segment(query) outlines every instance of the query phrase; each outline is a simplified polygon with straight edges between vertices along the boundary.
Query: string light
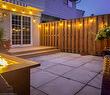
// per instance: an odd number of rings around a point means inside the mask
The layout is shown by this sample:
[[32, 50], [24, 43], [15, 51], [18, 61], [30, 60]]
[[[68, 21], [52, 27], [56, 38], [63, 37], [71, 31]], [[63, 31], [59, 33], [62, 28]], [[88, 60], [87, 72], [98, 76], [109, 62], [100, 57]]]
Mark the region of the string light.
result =
[[90, 19], [91, 24], [93, 21], [93, 19]]
[[81, 27], [82, 25], [80, 22], [79, 26]]
[[29, 14], [32, 14], [32, 11], [29, 11]]
[[69, 25], [68, 23], [68, 27], [71, 27], [70, 23]]
[[59, 25], [62, 26], [63, 26], [63, 23], [61, 21]]
[[38, 28], [41, 28], [41, 25], [39, 23]]
[[23, 14], [26, 12], [22, 11]]
[[14, 8], [12, 8], [12, 11], [16, 11], [16, 9]]
[[48, 30], [48, 27], [44, 28], [47, 30]]
[[8, 7], [4, 4], [3, 3], [2, 8], [6, 9]]
[[33, 22], [35, 23], [36, 21], [34, 18]]
[[52, 26], [52, 29], [54, 29], [54, 26]]

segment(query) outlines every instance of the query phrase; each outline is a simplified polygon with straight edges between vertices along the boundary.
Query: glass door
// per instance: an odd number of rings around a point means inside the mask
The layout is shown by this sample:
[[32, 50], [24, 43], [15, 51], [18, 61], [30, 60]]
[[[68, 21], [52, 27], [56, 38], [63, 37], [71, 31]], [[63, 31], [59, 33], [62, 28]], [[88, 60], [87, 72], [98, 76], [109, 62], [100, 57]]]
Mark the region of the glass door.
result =
[[19, 46], [30, 45], [31, 43], [31, 18], [29, 17], [17, 15], [12, 15], [12, 45], [15, 46]]

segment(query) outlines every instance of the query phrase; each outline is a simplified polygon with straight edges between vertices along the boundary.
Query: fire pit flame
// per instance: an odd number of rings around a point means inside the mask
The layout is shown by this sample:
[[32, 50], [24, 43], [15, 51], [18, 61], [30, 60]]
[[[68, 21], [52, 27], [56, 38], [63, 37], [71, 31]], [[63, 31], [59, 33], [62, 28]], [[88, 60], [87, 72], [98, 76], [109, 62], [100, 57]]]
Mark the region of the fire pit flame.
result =
[[0, 56], [0, 66], [7, 66], [8, 64], [6, 60]]

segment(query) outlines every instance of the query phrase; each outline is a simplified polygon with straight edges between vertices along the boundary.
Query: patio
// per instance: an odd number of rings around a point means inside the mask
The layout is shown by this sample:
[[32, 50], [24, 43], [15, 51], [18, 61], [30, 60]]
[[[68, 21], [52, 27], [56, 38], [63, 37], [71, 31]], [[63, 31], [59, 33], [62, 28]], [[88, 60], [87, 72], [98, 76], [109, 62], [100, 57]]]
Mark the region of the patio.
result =
[[103, 58], [101, 57], [88, 55], [86, 56], [81, 56], [80, 54], [66, 53], [61, 52], [59, 53], [48, 55], [37, 57], [29, 58], [29, 60], [36, 61], [41, 63], [41, 66], [36, 68], [33, 68], [31, 71], [31, 95], [101, 95], [101, 91], [102, 77]]

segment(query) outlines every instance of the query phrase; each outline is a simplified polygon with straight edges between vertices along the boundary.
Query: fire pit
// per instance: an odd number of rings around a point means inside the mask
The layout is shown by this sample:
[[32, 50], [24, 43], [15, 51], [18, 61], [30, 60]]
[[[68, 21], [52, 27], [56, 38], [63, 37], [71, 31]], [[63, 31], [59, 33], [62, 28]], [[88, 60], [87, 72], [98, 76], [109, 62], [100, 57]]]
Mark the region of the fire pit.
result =
[[40, 64], [36, 62], [30, 61], [16, 57], [4, 54], [1, 54], [0, 52], [0, 73], [8, 83], [8, 84], [12, 86], [14, 90], [14, 93], [17, 93], [17, 95], [30, 95], [30, 68], [40, 66]]

